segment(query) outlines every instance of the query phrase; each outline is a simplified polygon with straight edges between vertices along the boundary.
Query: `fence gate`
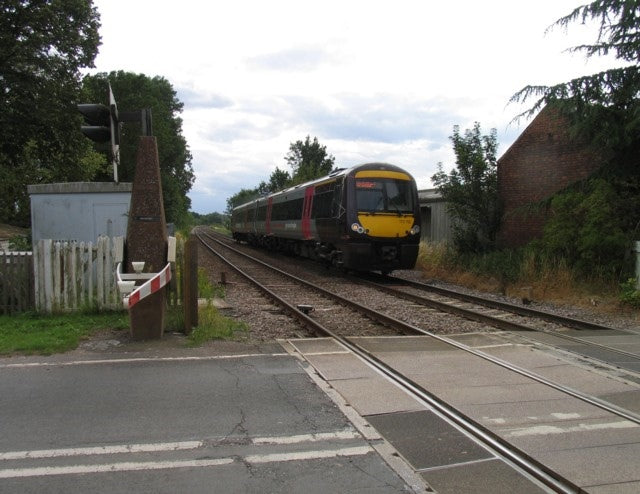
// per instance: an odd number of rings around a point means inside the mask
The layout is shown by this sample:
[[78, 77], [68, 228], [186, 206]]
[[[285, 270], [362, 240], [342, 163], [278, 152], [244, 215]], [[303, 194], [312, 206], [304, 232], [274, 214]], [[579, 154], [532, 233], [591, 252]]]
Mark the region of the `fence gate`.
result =
[[113, 240], [105, 236], [100, 236], [95, 244], [91, 242], [63, 242], [48, 240], [40, 240], [34, 247], [35, 304], [38, 311], [47, 312], [75, 309], [85, 306], [95, 306], [100, 309], [120, 309], [122, 305], [115, 281], [114, 246]]
[[[122, 297], [117, 288], [115, 277], [116, 238], [100, 236], [95, 243], [56, 241], [48, 239], [38, 241], [34, 246], [33, 252], [0, 252], [0, 314], [11, 314], [32, 310], [49, 313], [57, 311], [75, 310], [83, 307], [116, 310], [123, 310]], [[183, 249], [182, 242], [178, 242], [178, 262], [173, 265], [174, 275], [168, 291], [168, 305], [180, 305], [181, 290], [180, 285]]]

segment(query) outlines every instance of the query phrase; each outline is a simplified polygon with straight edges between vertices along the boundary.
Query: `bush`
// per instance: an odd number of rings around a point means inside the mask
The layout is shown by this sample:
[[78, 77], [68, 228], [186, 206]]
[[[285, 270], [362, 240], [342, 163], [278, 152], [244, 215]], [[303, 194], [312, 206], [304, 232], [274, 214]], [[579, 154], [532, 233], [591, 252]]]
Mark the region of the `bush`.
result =
[[602, 179], [594, 179], [586, 183], [557, 195], [552, 200], [550, 206], [550, 215], [545, 225], [542, 239], [534, 244], [543, 256], [550, 258], [561, 258], [566, 260], [568, 266], [583, 278], [591, 279], [600, 278], [611, 280], [617, 279], [625, 270], [625, 257], [630, 241], [624, 232], [619, 208], [621, 199], [612, 185]]
[[620, 301], [624, 304], [628, 305], [635, 308], [640, 308], [640, 291], [637, 290], [636, 286], [636, 278], [629, 278], [628, 280], [620, 285], [621, 290], [620, 293]]
[[225, 291], [224, 286], [218, 284], [214, 285], [210, 282], [208, 276], [206, 268], [198, 268], [197, 276], [198, 280], [198, 297], [200, 298], [211, 299], [216, 297], [219, 298], [225, 298]]

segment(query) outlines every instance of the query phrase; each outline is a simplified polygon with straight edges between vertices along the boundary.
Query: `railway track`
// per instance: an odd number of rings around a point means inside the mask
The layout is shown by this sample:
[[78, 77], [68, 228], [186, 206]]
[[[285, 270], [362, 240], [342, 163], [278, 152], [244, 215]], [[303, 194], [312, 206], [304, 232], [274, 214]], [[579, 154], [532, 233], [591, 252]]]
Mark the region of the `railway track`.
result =
[[[640, 330], [618, 329], [587, 321], [568, 317], [530, 308], [446, 289], [413, 280], [391, 276], [382, 276], [371, 273], [361, 276], [332, 277], [329, 282], [325, 276], [317, 281], [324, 286], [331, 285], [339, 294], [350, 290], [350, 300], [356, 297], [363, 304], [371, 297], [370, 292], [360, 290], [357, 294], [347, 283], [357, 282], [361, 287], [385, 293], [397, 300], [404, 300], [412, 303], [413, 311], [406, 312], [406, 305], [389, 302], [379, 303], [387, 314], [394, 314], [400, 319], [422, 327], [428, 327], [434, 332], [439, 333], [438, 328], [432, 328], [431, 314], [418, 312], [417, 305], [429, 310], [452, 315], [479, 324], [464, 330], [471, 331], [485, 331], [494, 328], [515, 333], [523, 341], [559, 348], [565, 351], [629, 373], [628, 379], [640, 382], [640, 354]], [[231, 246], [232, 241], [222, 236], [216, 236], [217, 240]], [[305, 278], [311, 275], [305, 271]], [[602, 343], [603, 336], [607, 343]]]
[[[261, 289], [266, 296], [280, 305], [291, 315], [320, 334], [343, 335], [348, 332], [361, 335], [395, 335], [404, 328], [401, 322], [353, 302], [327, 289], [303, 279], [287, 273], [258, 259], [235, 249], [212, 236], [199, 233], [198, 237], [206, 248], [248, 281]], [[216, 250], [209, 242], [215, 242], [218, 248], [227, 249], [224, 254]], [[345, 321], [351, 329], [346, 332], [344, 328]], [[314, 317], [308, 317], [313, 311]]]
[[[359, 279], [361, 283], [409, 301], [508, 331], [520, 332], [524, 339], [562, 348], [573, 353], [634, 373], [640, 372], [640, 356], [637, 352], [627, 351], [628, 346], [640, 349], [640, 332], [627, 329], [618, 329], [586, 321], [553, 314], [547, 312], [453, 291], [414, 281], [393, 277], [383, 277], [367, 275]], [[615, 345], [599, 343], [592, 338], [606, 336], [608, 340], [619, 338], [621, 342]]]
[[[399, 373], [356, 342], [350, 336], [363, 336], [370, 330], [372, 334], [417, 334], [436, 339], [460, 351], [488, 361], [496, 365], [542, 384], [573, 398], [603, 410], [607, 413], [640, 426], [640, 415], [598, 398], [545, 378], [530, 371], [448, 338], [434, 334], [421, 328], [347, 299], [298, 277], [292, 277], [281, 270], [274, 271], [262, 262], [252, 258], [251, 262], [260, 262], [260, 268], [249, 268], [253, 274], [245, 273], [246, 278], [259, 285], [266, 295], [280, 304], [291, 314], [317, 334], [334, 338], [347, 348], [364, 359], [399, 386], [431, 407], [490, 449], [508, 460], [555, 492], [580, 492], [579, 488], [570, 481], [558, 475], [526, 453], [515, 447], [485, 426], [461, 413], [417, 383]], [[339, 314], [337, 325], [334, 318], [328, 318], [328, 326], [322, 323], [322, 312], [331, 312], [339, 310], [328, 305], [329, 298], [343, 307], [348, 307], [349, 311]], [[301, 285], [323, 295], [315, 299], [308, 293], [302, 295]], [[215, 240], [211, 237], [200, 233], [199, 238], [205, 245]], [[241, 255], [237, 251], [232, 254], [218, 255], [224, 258]], [[278, 273], [278, 280], [274, 279], [272, 274], [267, 274], [265, 269]], [[350, 326], [358, 330], [344, 332], [344, 326]], [[218, 246], [226, 249], [232, 248], [216, 240]], [[311, 318], [309, 311], [312, 306], [315, 310]], [[382, 289], [379, 282], [373, 288]], [[235, 261], [225, 259], [231, 266]], [[208, 249], [215, 250], [209, 245]], [[260, 279], [266, 282], [261, 284]]]

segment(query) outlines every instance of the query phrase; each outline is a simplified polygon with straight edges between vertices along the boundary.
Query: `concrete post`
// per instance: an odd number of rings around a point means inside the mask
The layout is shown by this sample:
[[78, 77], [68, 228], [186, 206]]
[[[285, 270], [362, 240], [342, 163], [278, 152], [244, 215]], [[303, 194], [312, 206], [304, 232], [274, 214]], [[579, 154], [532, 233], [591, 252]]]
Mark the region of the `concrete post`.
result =
[[[156, 138], [151, 136], [141, 136], [139, 144], [129, 214], [126, 250], [126, 272], [133, 272], [132, 261], [145, 261], [144, 272], [160, 272], [167, 264], [167, 230], [163, 204], [158, 153]], [[155, 339], [162, 338], [165, 324], [166, 288], [162, 288], [139, 302], [130, 309], [130, 321], [131, 335], [134, 340]]]

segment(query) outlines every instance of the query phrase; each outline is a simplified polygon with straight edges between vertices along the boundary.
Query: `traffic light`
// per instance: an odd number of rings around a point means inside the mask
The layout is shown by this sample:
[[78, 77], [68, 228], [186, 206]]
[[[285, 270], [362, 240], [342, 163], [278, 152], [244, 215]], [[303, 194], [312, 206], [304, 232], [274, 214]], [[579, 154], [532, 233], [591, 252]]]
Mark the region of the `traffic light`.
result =
[[116, 102], [109, 83], [109, 107], [102, 104], [77, 104], [78, 111], [83, 115], [86, 126], [82, 124], [81, 129], [84, 135], [93, 141], [101, 143], [110, 142], [111, 146], [111, 152], [114, 169], [114, 182], [118, 182], [117, 168], [119, 161], [119, 150], [120, 134], [118, 112]]
[[110, 110], [107, 106], [100, 104], [79, 104], [78, 109], [83, 116], [86, 124], [81, 126], [81, 130], [85, 136], [94, 141], [99, 143], [111, 141], [111, 114]]

